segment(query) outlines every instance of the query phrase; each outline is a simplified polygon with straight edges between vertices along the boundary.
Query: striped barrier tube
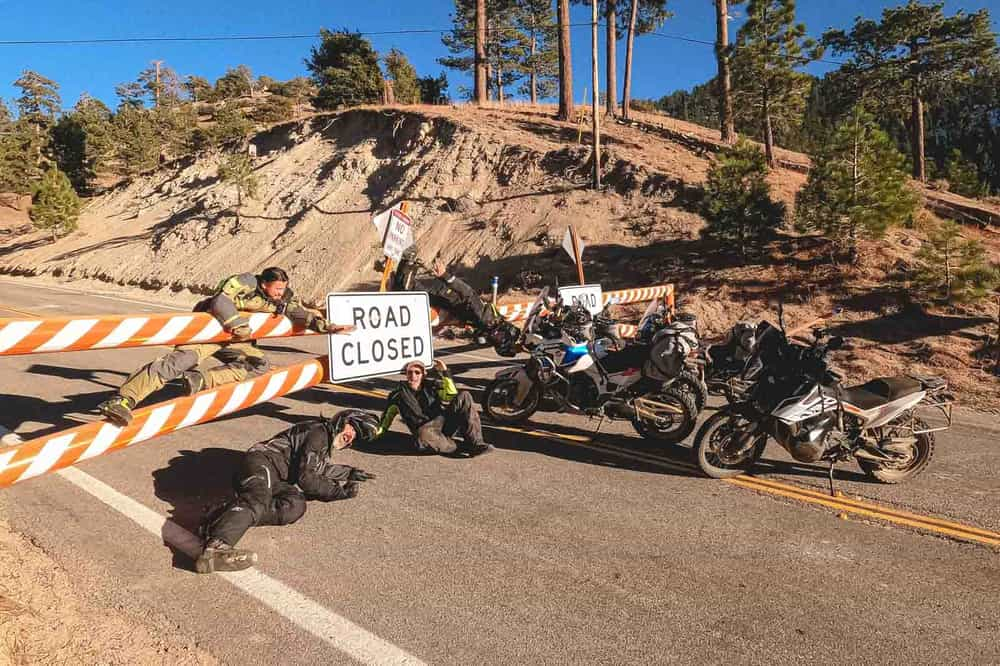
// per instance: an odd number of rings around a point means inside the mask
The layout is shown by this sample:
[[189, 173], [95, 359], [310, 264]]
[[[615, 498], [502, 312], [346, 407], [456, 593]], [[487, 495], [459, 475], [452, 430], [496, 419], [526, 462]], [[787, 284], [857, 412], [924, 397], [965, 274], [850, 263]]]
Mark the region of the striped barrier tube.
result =
[[[127, 348], [147, 346], [167, 346], [231, 341], [231, 337], [209, 313], [185, 313], [180, 314], [119, 315], [94, 317], [72, 317], [28, 319], [0, 319], [0, 356], [58, 352]], [[288, 318], [264, 313], [247, 314], [254, 339], [289, 337], [317, 334], [311, 331], [294, 327]], [[668, 284], [653, 287], [604, 292], [604, 303], [622, 304], [642, 302], [664, 297], [672, 304], [673, 286]], [[498, 305], [501, 315], [513, 322], [525, 320], [533, 301]], [[444, 325], [448, 319], [431, 308], [432, 326]]]
[[171, 400], [135, 410], [133, 422], [124, 429], [105, 421], [97, 421], [26, 441], [19, 445], [0, 449], [0, 488], [4, 487], [151, 439], [155, 437], [221, 417], [315, 385], [325, 380], [328, 365], [326, 356], [276, 370], [243, 382], [225, 385], [190, 396]]

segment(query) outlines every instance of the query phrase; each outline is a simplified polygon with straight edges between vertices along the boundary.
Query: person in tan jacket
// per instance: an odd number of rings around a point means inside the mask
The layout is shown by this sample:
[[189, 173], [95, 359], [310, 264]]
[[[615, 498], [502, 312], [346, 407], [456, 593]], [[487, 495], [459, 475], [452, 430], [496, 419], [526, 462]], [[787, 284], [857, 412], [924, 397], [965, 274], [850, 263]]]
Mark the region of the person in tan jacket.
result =
[[[264, 354], [251, 339], [252, 332], [244, 312], [264, 312], [288, 316], [294, 325], [322, 333], [338, 334], [352, 331], [354, 327], [329, 324], [323, 316], [304, 307], [288, 287], [289, 276], [282, 268], [270, 267], [255, 275], [247, 273], [229, 277], [222, 281], [213, 296], [198, 303], [193, 311], [211, 313], [233, 338], [232, 342], [181, 345], [134, 372], [119, 389], [116, 395], [98, 406], [98, 411], [110, 421], [122, 427], [131, 423], [133, 409], [149, 395], [174, 379], [183, 378], [188, 395], [268, 372], [270, 365]], [[221, 361], [221, 365], [201, 371], [198, 366], [210, 356]]]

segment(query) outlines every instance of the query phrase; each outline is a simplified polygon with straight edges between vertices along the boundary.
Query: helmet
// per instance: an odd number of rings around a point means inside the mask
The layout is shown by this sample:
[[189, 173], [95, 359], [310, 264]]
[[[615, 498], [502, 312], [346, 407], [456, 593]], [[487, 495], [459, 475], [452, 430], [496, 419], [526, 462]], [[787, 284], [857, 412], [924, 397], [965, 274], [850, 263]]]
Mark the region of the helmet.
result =
[[516, 354], [516, 345], [520, 337], [521, 331], [513, 324], [505, 320], [501, 320], [488, 328], [486, 336], [488, 341], [493, 345], [495, 350], [498, 355], [506, 357], [514, 357]]
[[373, 413], [359, 409], [345, 409], [335, 414], [332, 418], [326, 419], [327, 426], [331, 433], [336, 433], [343, 429], [346, 423], [350, 425], [355, 429], [357, 440], [371, 441], [375, 436], [380, 419]]

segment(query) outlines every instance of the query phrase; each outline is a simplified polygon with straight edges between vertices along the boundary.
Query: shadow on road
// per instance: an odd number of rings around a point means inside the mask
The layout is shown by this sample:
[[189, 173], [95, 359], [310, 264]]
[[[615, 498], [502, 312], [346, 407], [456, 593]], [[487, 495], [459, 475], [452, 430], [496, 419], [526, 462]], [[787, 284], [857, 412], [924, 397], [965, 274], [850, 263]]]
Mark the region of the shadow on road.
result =
[[[199, 526], [213, 507], [233, 497], [233, 477], [244, 454], [243, 450], [208, 448], [198, 451], [182, 450], [168, 462], [167, 466], [152, 472], [155, 496], [170, 504], [169, 519], [191, 533], [197, 534]], [[194, 563], [191, 555], [170, 544], [166, 544], [173, 554], [173, 567], [193, 571]]]

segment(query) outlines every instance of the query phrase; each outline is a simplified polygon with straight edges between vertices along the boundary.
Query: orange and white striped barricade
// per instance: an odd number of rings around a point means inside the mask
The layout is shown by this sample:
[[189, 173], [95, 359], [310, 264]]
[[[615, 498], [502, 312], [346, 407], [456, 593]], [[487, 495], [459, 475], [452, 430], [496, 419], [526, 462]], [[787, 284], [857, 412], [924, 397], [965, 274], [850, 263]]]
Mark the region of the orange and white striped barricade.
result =
[[26, 441], [16, 446], [0, 449], [0, 488], [5, 487], [178, 430], [215, 419], [315, 385], [325, 380], [328, 366], [327, 359], [324, 355], [309, 361], [271, 371], [247, 381], [226, 385], [135, 410], [133, 422], [124, 429], [106, 421], [92, 422]]

